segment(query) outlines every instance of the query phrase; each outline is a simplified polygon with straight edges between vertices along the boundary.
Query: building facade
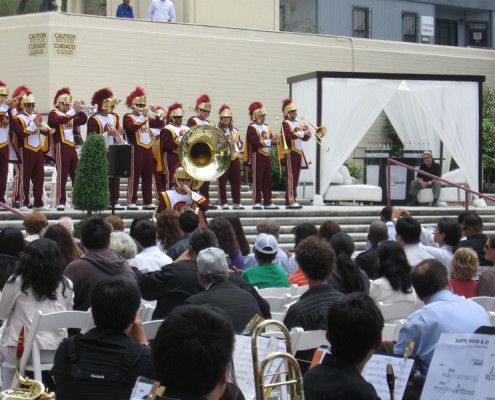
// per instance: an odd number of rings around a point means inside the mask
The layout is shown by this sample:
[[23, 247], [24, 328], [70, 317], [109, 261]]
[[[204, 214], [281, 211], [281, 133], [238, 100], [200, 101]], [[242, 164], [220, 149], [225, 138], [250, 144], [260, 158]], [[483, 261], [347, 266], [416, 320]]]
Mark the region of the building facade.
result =
[[465, 47], [486, 48], [495, 48], [495, 2], [491, 0], [384, 0], [280, 0], [280, 26], [281, 30], [375, 39]]

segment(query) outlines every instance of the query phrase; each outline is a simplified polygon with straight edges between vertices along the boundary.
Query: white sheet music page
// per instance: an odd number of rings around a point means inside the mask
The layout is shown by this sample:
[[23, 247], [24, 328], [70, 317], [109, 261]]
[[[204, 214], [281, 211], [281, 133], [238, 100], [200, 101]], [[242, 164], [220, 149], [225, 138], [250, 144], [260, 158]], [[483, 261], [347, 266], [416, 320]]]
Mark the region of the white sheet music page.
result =
[[410, 374], [414, 364], [414, 359], [406, 359], [397, 356], [380, 354], [374, 354], [366, 364], [362, 374], [365, 380], [373, 385], [378, 395], [382, 399], [390, 399], [390, 393], [386, 377], [388, 364], [392, 364], [396, 378], [394, 391], [396, 399], [402, 399], [407, 383]]

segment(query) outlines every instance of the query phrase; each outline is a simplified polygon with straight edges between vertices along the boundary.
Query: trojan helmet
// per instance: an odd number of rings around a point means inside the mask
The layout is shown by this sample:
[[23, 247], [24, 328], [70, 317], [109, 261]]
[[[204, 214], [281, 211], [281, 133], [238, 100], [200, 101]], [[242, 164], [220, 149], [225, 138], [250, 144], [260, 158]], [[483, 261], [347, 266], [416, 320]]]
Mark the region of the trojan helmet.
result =
[[166, 118], [167, 124], [171, 122], [175, 124], [175, 117], [183, 117], [184, 113], [182, 104], [176, 103], [175, 103], [168, 108], [167, 119]]
[[262, 116], [267, 115], [266, 110], [260, 102], [253, 102], [249, 107], [249, 114], [252, 120], [257, 123], [261, 124], [259, 117]]
[[285, 118], [290, 118], [289, 116], [289, 112], [293, 111], [297, 111], [297, 107], [296, 107], [295, 103], [293, 103], [292, 99], [287, 99], [283, 101], [282, 110]]
[[1, 81], [0, 82], [0, 95], [3, 95], [8, 96], [9, 92], [9, 89], [6, 84]]
[[145, 93], [143, 89], [139, 87], [135, 87], [137, 88], [128, 96], [126, 100], [126, 104], [128, 107], [133, 109], [138, 112], [141, 112], [142, 108], [147, 105], [146, 104], [146, 98]]
[[99, 112], [103, 111], [107, 112], [111, 112], [114, 106], [116, 106], [120, 101], [114, 97], [112, 91], [108, 88], [104, 88], [94, 93], [91, 103], [93, 105], [97, 105]]
[[219, 109], [220, 124], [222, 123], [221, 118], [227, 117], [230, 118], [229, 128], [233, 126], [233, 115], [231, 110], [229, 106], [228, 105], [224, 105]]
[[195, 110], [197, 111], [199, 116], [200, 116], [200, 110], [205, 110], [203, 111], [211, 112], [211, 101], [208, 95], [204, 94], [198, 98], [196, 102], [196, 106]]
[[19, 99], [16, 103], [16, 107], [19, 112], [19, 110], [25, 112], [26, 112], [26, 104], [35, 104], [36, 102], [35, 98], [31, 91], [25, 86], [20, 86], [14, 91], [13, 96], [14, 99]]
[[72, 103], [72, 98], [71, 93], [69, 88], [65, 87], [65, 88], [60, 89], [56, 94], [54, 98], [54, 103], [55, 107], [62, 111], [63, 109], [64, 103]]
[[175, 184], [178, 186], [179, 185], [178, 181], [179, 179], [186, 180], [193, 180], [193, 179], [182, 166], [178, 166], [180, 167], [176, 168], [174, 175]]

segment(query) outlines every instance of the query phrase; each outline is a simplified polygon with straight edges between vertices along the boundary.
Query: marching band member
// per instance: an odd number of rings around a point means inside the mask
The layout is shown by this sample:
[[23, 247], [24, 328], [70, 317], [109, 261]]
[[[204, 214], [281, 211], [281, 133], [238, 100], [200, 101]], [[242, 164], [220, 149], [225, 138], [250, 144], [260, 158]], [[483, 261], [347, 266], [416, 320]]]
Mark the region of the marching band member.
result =
[[168, 188], [167, 181], [163, 165], [163, 159], [161, 155], [161, 150], [160, 131], [165, 127], [165, 122], [166, 110], [160, 106], [155, 107], [157, 114], [154, 118], [148, 114], [150, 130], [154, 141], [152, 146], [153, 156], [152, 165], [153, 163], [154, 189], [156, 202], [158, 205], [160, 194]]
[[[218, 177], [218, 184], [220, 199], [220, 205], [222, 209], [229, 209], [227, 200], [226, 187], [227, 179], [230, 183], [233, 202], [233, 209], [245, 209], [241, 205], [241, 169], [239, 157], [239, 153], [236, 154], [234, 150], [232, 150], [231, 162], [229, 167], [222, 176]], [[230, 142], [232, 149], [240, 150], [243, 148], [243, 144], [240, 138], [240, 133], [237, 129], [233, 127], [233, 118], [231, 109], [226, 105], [224, 105], [220, 108], [219, 113], [220, 120], [218, 127], [223, 130]]]
[[178, 152], [180, 143], [184, 133], [190, 128], [182, 123], [184, 113], [182, 104], [175, 103], [169, 107], [166, 120], [166, 125], [160, 133], [160, 140], [161, 152], [163, 156], [163, 167], [166, 178], [167, 185], [166, 189], [171, 189], [174, 185], [174, 179], [175, 169], [180, 165]]
[[30, 182], [33, 182], [34, 211], [45, 211], [44, 204], [42, 198], [43, 194], [44, 176], [44, 154], [42, 148], [41, 138], [40, 134], [49, 135], [49, 127], [43, 123], [42, 117], [34, 112], [35, 102], [35, 98], [31, 91], [25, 86], [20, 86], [13, 93], [13, 98], [19, 98], [16, 107], [18, 111], [18, 115], [12, 120], [13, 124], [13, 128], [18, 138], [21, 151], [22, 166], [21, 167], [21, 182], [20, 193], [21, 211], [27, 212], [29, 204]]
[[244, 155], [244, 163], [251, 166], [252, 170], [253, 209], [262, 209], [261, 202], [261, 198], [263, 194], [263, 203], [265, 209], [279, 209], [272, 202], [272, 194], [271, 190], [272, 182], [272, 170], [270, 156], [271, 146], [277, 144], [278, 140], [272, 134], [270, 127], [265, 124], [266, 111], [261, 102], [254, 102], [249, 107], [249, 113], [251, 120], [247, 130], [246, 139], [247, 146]]
[[127, 200], [128, 205], [127, 210], [137, 210], [137, 196], [140, 178], [141, 179], [143, 202], [143, 209], [154, 209], [152, 202], [152, 181], [153, 167], [152, 136], [149, 126], [148, 111], [145, 94], [142, 88], [138, 87], [126, 98], [126, 105], [134, 111], [123, 116], [123, 123], [128, 141], [132, 145], [131, 160], [131, 177], [129, 178]]
[[[9, 89], [6, 84], [0, 81], [0, 202], [5, 203], [5, 196], [7, 184], [10, 156], [9, 146], [10, 140], [9, 140], [11, 121], [13, 114], [13, 109], [9, 106], [7, 98], [9, 93]], [[7, 210], [0, 206], [0, 211], [4, 211]]]
[[73, 187], [75, 182], [76, 171], [78, 163], [78, 156], [75, 148], [74, 131], [74, 126], [79, 126], [87, 123], [87, 115], [79, 109], [85, 102], [75, 101], [72, 104], [72, 96], [69, 88], [62, 88], [56, 94], [54, 100], [54, 104], [56, 108], [49, 113], [48, 120], [48, 125], [56, 130], [53, 137], [55, 148], [55, 158], [57, 173], [57, 210], [62, 211], [65, 209], [66, 199], [66, 187], [68, 176], [70, 176]]
[[[118, 143], [120, 139], [116, 139], [116, 136], [122, 138], [124, 131], [120, 125], [118, 115], [113, 112], [114, 108], [119, 102], [114, 96], [112, 92], [109, 88], [105, 88], [99, 90], [94, 93], [91, 103], [93, 105], [97, 105], [98, 109], [97, 113], [91, 116], [88, 121], [87, 128], [88, 135], [91, 134], [98, 134], [103, 136], [106, 142], [107, 154], [108, 157], [109, 145]], [[125, 208], [118, 203], [120, 191], [120, 178], [109, 178], [109, 191], [112, 195], [112, 187], [114, 183], [113, 196], [111, 195], [115, 209], [121, 209]]]
[[[302, 145], [302, 141], [310, 140], [311, 134], [307, 125], [304, 130], [298, 121], [296, 121], [297, 113], [297, 108], [290, 98], [283, 101], [282, 109], [285, 119], [282, 124], [283, 134], [290, 152], [286, 154], [282, 155], [282, 161], [286, 167], [286, 208], [295, 209], [303, 208], [297, 201], [297, 187], [301, 169], [307, 169], [308, 166], [303, 153]], [[279, 149], [282, 143], [279, 142]], [[282, 153], [279, 150], [279, 155]]]
[[[197, 116], [192, 117], [188, 119], [187, 126], [192, 127], [198, 125], [211, 125], [207, 118], [209, 117], [211, 110], [212, 105], [209, 97], [207, 94], [203, 94], [197, 99], [196, 104], [195, 111], [197, 111]], [[201, 187], [199, 192], [209, 201], [209, 190], [210, 182], [206, 180]], [[218, 208], [210, 203], [210, 209], [216, 209]]]

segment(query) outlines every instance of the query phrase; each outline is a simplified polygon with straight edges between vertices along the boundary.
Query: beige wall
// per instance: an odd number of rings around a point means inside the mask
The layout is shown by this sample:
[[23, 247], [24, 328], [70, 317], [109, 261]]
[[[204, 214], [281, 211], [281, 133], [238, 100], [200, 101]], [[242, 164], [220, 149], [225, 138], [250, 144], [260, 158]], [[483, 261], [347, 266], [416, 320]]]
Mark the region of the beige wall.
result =
[[[51, 110], [54, 93], [63, 86], [70, 86], [75, 97], [89, 101], [94, 91], [104, 87], [111, 87], [117, 97], [123, 100], [138, 84], [145, 89], [150, 104], [167, 106], [176, 101], [182, 102], [187, 116], [194, 114], [195, 99], [202, 93], [209, 93], [213, 103], [212, 121], [217, 122], [219, 107], [225, 103], [231, 105], [237, 127], [244, 133], [248, 122], [248, 105], [255, 100], [263, 102], [268, 112], [267, 122], [274, 124], [273, 114], [280, 114], [281, 101], [289, 95], [288, 77], [315, 71], [336, 71], [486, 75], [488, 84], [495, 87], [495, 51], [379, 41], [294, 33], [212, 27], [184, 24], [165, 24], [136, 20], [124, 20], [113, 18], [70, 15], [58, 13], [43, 13], [1, 18], [0, 34], [10, 39], [0, 41], [0, 52], [3, 56], [0, 79], [8, 84], [12, 91], [19, 85], [25, 84], [32, 89], [38, 101], [37, 107], [42, 113]], [[72, 56], [55, 55], [53, 51], [54, 33], [76, 34], [76, 54]], [[28, 56], [29, 34], [41, 32], [47, 33], [48, 43], [46, 54]], [[121, 115], [128, 111], [123, 101], [115, 110]], [[363, 139], [362, 145], [377, 139]]]

